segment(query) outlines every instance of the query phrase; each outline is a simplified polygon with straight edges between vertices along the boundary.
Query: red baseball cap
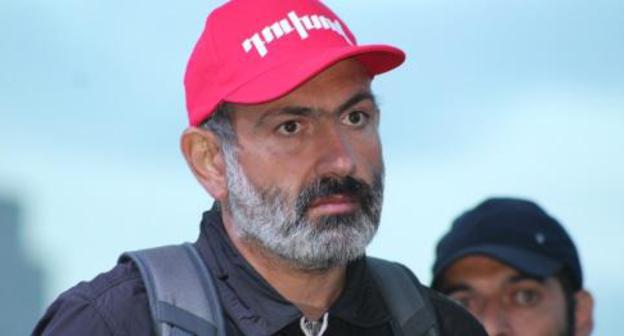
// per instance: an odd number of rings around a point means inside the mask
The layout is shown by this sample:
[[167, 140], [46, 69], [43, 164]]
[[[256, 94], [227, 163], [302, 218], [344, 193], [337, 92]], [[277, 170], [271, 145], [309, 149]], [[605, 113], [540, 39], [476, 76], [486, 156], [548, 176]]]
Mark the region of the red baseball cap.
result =
[[207, 18], [205, 28], [195, 46], [188, 63], [184, 80], [186, 95], [186, 102], [190, 125], [197, 126], [210, 117], [220, 103], [225, 102], [248, 104], [257, 104], [274, 100], [287, 94], [306, 81], [339, 61], [353, 57], [363, 64], [371, 77], [399, 66], [405, 60], [405, 55], [400, 49], [385, 45], [358, 45], [354, 36], [343, 21], [319, 0], [232, 0], [212, 12]]

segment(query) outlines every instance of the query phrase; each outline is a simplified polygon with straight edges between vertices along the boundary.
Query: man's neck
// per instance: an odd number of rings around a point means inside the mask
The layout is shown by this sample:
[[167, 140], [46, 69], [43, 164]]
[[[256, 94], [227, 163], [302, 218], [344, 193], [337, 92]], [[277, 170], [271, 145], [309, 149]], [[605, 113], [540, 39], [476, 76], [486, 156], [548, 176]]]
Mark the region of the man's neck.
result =
[[300, 270], [257, 244], [245, 240], [240, 237], [233, 226], [232, 218], [223, 211], [223, 222], [227, 233], [236, 248], [246, 260], [277, 292], [296, 306], [310, 320], [318, 320], [336, 300], [342, 292], [346, 279], [346, 266], [337, 266], [322, 270], [314, 271]]

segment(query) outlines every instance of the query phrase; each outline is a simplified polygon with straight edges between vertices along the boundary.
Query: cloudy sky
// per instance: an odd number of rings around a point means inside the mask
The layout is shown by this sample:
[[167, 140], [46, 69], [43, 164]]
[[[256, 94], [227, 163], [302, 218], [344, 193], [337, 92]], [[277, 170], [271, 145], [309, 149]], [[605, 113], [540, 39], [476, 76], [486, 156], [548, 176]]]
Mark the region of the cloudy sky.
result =
[[[383, 112], [381, 129], [387, 169], [385, 207], [380, 231], [369, 253], [405, 262], [426, 283], [429, 279], [433, 245], [457, 214], [491, 195], [512, 195], [533, 198], [564, 223], [579, 246], [588, 287], [597, 296], [597, 335], [613, 334], [623, 326], [616, 312], [624, 298], [623, 277], [624, 191], [624, 2], [617, 0], [578, 1], [574, 0], [460, 0], [350, 1], [327, 1], [346, 21], [362, 43], [384, 42], [402, 47], [409, 59], [401, 68], [374, 80]], [[220, 2], [191, 0], [175, 3], [165, 1], [5, 0], [0, 3], [0, 195], [20, 200], [26, 221], [19, 237], [27, 254], [46, 271], [45, 302], [49, 303], [64, 289], [113, 266], [117, 256], [125, 250], [196, 239], [201, 211], [210, 205], [211, 199], [197, 186], [178, 152], [178, 137], [186, 125], [182, 81], [186, 61], [207, 13]]]

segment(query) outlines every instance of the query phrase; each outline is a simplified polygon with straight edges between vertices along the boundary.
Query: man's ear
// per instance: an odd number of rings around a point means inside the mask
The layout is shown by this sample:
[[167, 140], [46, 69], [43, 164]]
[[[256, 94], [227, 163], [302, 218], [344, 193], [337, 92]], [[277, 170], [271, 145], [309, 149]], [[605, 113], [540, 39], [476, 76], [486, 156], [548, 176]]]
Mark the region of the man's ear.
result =
[[582, 336], [587, 336], [591, 334], [593, 327], [593, 315], [594, 301], [592, 295], [586, 290], [583, 289], [574, 294], [576, 302], [575, 317], [575, 335]]
[[223, 202], [227, 195], [227, 185], [225, 175], [225, 166], [223, 154], [221, 150], [221, 141], [212, 131], [195, 127], [188, 127], [181, 136], [181, 149], [189, 167], [192, 171], [196, 178], [208, 193], [216, 200]]

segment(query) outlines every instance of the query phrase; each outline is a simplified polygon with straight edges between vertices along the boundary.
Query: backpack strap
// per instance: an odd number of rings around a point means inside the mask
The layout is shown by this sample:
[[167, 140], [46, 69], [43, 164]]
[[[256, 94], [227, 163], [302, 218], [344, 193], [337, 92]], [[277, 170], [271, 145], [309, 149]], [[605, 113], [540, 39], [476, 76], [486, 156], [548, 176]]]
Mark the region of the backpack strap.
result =
[[377, 258], [367, 257], [367, 262], [373, 276], [377, 282], [387, 305], [395, 322], [393, 326], [397, 335], [410, 336], [414, 335], [423, 336], [438, 336], [440, 333], [436, 315], [429, 299], [423, 291], [422, 286], [416, 277], [403, 266], [399, 264], [383, 260]]
[[195, 247], [189, 243], [167, 246], [123, 253], [118, 262], [132, 260], [139, 269], [148, 295], [150, 308], [156, 332], [158, 336], [224, 336], [225, 332], [222, 311], [214, 281]]

